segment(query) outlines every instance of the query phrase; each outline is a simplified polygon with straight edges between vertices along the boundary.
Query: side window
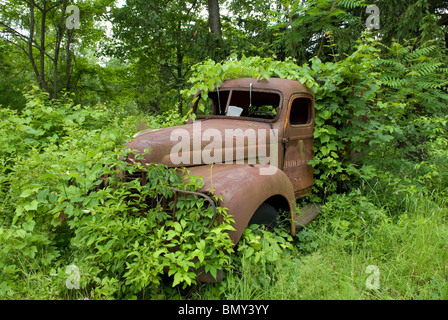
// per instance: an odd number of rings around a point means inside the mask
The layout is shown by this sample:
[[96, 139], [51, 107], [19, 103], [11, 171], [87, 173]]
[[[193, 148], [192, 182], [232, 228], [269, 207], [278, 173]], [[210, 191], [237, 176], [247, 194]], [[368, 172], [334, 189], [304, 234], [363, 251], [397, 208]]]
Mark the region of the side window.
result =
[[312, 101], [308, 98], [302, 97], [298, 97], [300, 98], [295, 98], [293, 102], [292, 103], [290, 113], [290, 124], [294, 126], [295, 125], [302, 125], [310, 123], [312, 119], [311, 118], [311, 111]]

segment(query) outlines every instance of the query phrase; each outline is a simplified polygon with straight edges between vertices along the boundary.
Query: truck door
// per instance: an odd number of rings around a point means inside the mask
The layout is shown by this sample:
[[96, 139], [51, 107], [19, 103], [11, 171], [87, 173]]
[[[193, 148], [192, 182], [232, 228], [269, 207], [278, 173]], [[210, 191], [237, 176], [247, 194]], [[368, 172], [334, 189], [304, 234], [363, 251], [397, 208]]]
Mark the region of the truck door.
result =
[[314, 182], [313, 175], [313, 169], [308, 163], [314, 156], [312, 149], [313, 145], [314, 119], [315, 114], [314, 109], [314, 100], [310, 95], [304, 94], [296, 94], [291, 97], [288, 105], [287, 118], [285, 125], [284, 136], [282, 140], [284, 147], [283, 170], [290, 179], [297, 199], [309, 193]]

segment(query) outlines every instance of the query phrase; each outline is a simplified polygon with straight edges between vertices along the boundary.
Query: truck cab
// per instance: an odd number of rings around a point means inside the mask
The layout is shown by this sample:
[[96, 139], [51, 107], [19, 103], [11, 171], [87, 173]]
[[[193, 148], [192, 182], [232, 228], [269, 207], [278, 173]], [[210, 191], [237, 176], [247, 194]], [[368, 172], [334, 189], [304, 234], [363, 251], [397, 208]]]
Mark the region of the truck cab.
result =
[[[199, 121], [208, 119], [221, 120], [228, 119], [256, 123], [269, 124], [270, 127], [278, 132], [278, 158], [279, 168], [289, 177], [296, 199], [310, 193], [313, 182], [313, 169], [307, 162], [313, 158], [312, 148], [313, 144], [314, 122], [315, 117], [314, 110], [314, 95], [310, 90], [296, 81], [292, 80], [273, 78], [269, 80], [259, 80], [252, 78], [227, 80], [213, 92], [208, 93], [208, 98], [205, 102], [205, 110], [200, 112], [197, 106], [202, 102], [200, 98], [191, 106]], [[230, 127], [246, 127], [238, 122], [226, 123]]]

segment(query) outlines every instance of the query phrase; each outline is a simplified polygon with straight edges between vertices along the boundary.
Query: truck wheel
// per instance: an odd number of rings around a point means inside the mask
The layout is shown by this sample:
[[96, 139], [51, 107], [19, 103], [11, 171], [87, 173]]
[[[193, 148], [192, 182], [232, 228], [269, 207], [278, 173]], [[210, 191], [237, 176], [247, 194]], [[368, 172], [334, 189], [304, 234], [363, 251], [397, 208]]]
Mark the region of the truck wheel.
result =
[[256, 211], [250, 220], [248, 225], [254, 224], [263, 225], [273, 230], [275, 228], [279, 225], [279, 214], [277, 210], [272, 206], [266, 203], [263, 203]]

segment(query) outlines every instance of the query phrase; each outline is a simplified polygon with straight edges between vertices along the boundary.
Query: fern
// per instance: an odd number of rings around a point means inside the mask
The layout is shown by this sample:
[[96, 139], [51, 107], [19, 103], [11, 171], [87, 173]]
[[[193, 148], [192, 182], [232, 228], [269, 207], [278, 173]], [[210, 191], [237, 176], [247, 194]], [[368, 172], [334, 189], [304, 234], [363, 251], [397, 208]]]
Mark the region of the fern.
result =
[[427, 56], [429, 55], [437, 49], [439, 49], [439, 47], [435, 45], [433, 45], [426, 47], [422, 47], [418, 48], [405, 57], [406, 60], [409, 61], [415, 59], [417, 59], [423, 56]]
[[431, 62], [424, 63], [417, 65], [415, 69], [414, 70], [421, 76], [430, 75], [434, 74], [436, 70], [443, 66], [443, 63], [439, 62], [433, 62], [429, 61]]
[[378, 60], [377, 64], [379, 65], [377, 66], [381, 66], [381, 65], [390, 67], [397, 71], [402, 72], [406, 72], [407, 70], [407, 68], [400, 62], [396, 60]]
[[385, 59], [379, 59], [376, 63], [376, 67], [381, 70], [381, 75], [379, 79], [382, 85], [386, 90], [388, 96], [392, 100], [406, 101], [410, 109], [413, 110], [414, 106], [418, 106], [417, 110], [423, 110], [427, 113], [441, 112], [447, 109], [448, 103], [448, 94], [447, 90], [448, 74], [445, 64], [440, 61], [438, 57], [443, 57], [440, 53], [440, 47], [436, 45], [423, 45], [416, 48], [412, 45], [402, 45], [395, 42], [390, 48], [383, 45], [384, 51]]
[[441, 84], [425, 82], [423, 82], [419, 84], [421, 88], [426, 90], [433, 89], [439, 89], [443, 86]]
[[347, 9], [353, 9], [361, 7], [367, 7], [368, 5], [364, 3], [364, 0], [341, 0], [338, 4]]
[[407, 83], [406, 79], [402, 79], [390, 78], [385, 77], [382, 81], [383, 83], [384, 84], [390, 87], [397, 89], [399, 89], [405, 86]]

